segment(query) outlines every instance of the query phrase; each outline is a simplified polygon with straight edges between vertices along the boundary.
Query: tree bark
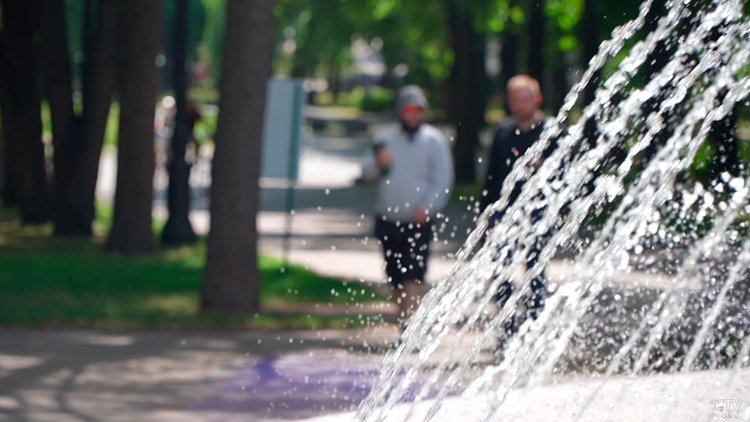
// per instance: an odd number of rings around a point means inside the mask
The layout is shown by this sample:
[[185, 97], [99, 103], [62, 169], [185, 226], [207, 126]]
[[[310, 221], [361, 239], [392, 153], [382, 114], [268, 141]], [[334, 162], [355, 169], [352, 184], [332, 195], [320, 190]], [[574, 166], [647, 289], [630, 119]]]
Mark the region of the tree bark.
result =
[[[502, 45], [501, 56], [501, 85], [500, 90], [506, 95], [508, 81], [518, 73], [518, 58], [519, 38], [514, 29], [512, 23], [508, 22], [508, 26], [505, 30], [504, 40]], [[507, 100], [505, 106], [507, 115], [510, 115], [510, 110], [508, 109]]]
[[84, 69], [90, 68], [83, 80], [83, 116], [80, 124], [81, 150], [76, 155], [76, 159], [64, 189], [64, 200], [61, 204], [60, 218], [56, 221], [55, 234], [65, 236], [89, 236], [92, 232], [92, 225], [95, 215], [95, 193], [101, 154], [106, 126], [112, 99], [116, 87], [115, 74], [115, 57], [118, 22], [118, 9], [117, 0], [101, 0], [98, 5], [95, 36], [88, 35], [91, 39], [88, 52], [85, 57]]
[[[740, 158], [739, 140], [737, 134], [738, 105], [735, 105], [731, 112], [723, 118], [712, 123], [709, 139], [715, 146], [717, 154], [708, 174], [712, 180], [703, 182], [707, 185], [712, 181], [719, 181], [721, 174], [725, 172], [734, 177], [739, 177], [742, 173], [742, 165]], [[685, 35], [699, 24], [700, 10], [704, 10], [710, 5], [707, 1], [699, 1], [692, 11], [689, 22], [686, 26]], [[710, 41], [715, 43], [721, 35], [721, 31], [713, 31], [710, 37]], [[729, 90], [723, 89], [716, 103], [717, 107], [725, 98]], [[706, 78], [711, 78], [718, 67], [706, 73]]]
[[569, 87], [567, 77], [568, 73], [568, 69], [565, 58], [565, 53], [558, 48], [555, 48], [556, 64], [553, 70], [553, 83], [549, 90], [552, 95], [552, 98], [550, 102], [553, 110], [553, 114], [556, 114], [563, 105], [566, 94], [567, 95]]
[[[0, 129], [0, 206], [6, 206], [5, 200], [7, 185], [7, 162], [6, 139], [5, 132]], [[2, 104], [2, 100], [0, 100], [0, 110], [5, 110]], [[6, 124], [2, 121], [2, 125]], [[0, 119], [2, 119], [1, 115]]]
[[113, 224], [107, 245], [109, 249], [131, 254], [151, 253], [155, 247], [152, 225], [154, 158], [154, 121], [155, 103], [158, 87], [158, 78], [155, 60], [160, 47], [163, 9], [162, 2], [123, 2], [119, 3], [120, 31], [119, 41], [120, 51], [117, 73], [121, 113], [119, 131], [118, 169]]
[[[667, 43], [664, 39], [656, 45], [653, 51], [643, 65], [644, 73], [644, 80], [649, 81], [665, 66], [669, 59], [669, 53]], [[648, 13], [644, 24], [643, 31], [646, 36], [657, 29], [659, 20], [664, 14], [666, 7], [666, 0], [654, 0]]]
[[15, 195], [14, 184], [12, 180], [13, 175], [10, 169], [12, 162], [9, 157], [8, 147], [9, 139], [8, 130], [12, 122], [11, 101], [9, 91], [10, 87], [9, 72], [10, 66], [3, 40], [4, 37], [0, 37], [0, 199], [5, 207], [12, 206], [17, 204], [17, 196]]
[[[83, 25], [82, 43], [83, 47], [84, 59], [81, 69], [81, 90], [85, 103], [86, 97], [91, 96], [91, 82], [94, 71], [94, 57], [96, 49], [96, 41], [99, 33], [100, 13], [102, 0], [84, 0]], [[84, 109], [84, 116], [86, 112]]]
[[[641, 154], [642, 165], [650, 162], [659, 149], [663, 147], [674, 132], [676, 122], [680, 122], [687, 112], [686, 108], [682, 105], [674, 107], [663, 129], [658, 132], [650, 144]], [[656, 44], [654, 51], [646, 59], [643, 66], [643, 86], [655, 77], [668, 63], [676, 45], [670, 45], [665, 39]], [[697, 15], [701, 7], [700, 1], [694, 1], [687, 4], [687, 11], [682, 17], [674, 32], [676, 37], [683, 36], [690, 33], [698, 24]], [[659, 109], [662, 102], [669, 98], [677, 87], [670, 81], [652, 98], [644, 102], [641, 108], [643, 116], [647, 116]], [[659, 20], [666, 11], [666, 0], [654, 0], [645, 21], [644, 30], [645, 37], [657, 29]], [[689, 56], [685, 58], [685, 65], [695, 64], [696, 58]]]
[[67, 32], [64, 16], [64, 6], [62, 0], [37, 1], [43, 61], [45, 95], [50, 105], [50, 113], [52, 125], [54, 154], [53, 158], [55, 205], [54, 220], [57, 234], [67, 232], [67, 224], [71, 219], [68, 191], [70, 178], [81, 150], [81, 141], [78, 121], [74, 113], [72, 97], [73, 93], [67, 39]]
[[[581, 36], [583, 43], [583, 50], [581, 67], [584, 71], [588, 69], [590, 60], [598, 53], [599, 43], [599, 17], [595, 9], [595, 0], [586, 0], [582, 17], [580, 22]], [[586, 87], [584, 91], [584, 102], [587, 106], [595, 100], [595, 95], [599, 82], [601, 71], [598, 71]]]
[[189, 219], [190, 201], [190, 190], [189, 179], [191, 166], [185, 159], [186, 148], [190, 135], [189, 128], [186, 91], [187, 91], [186, 56], [188, 25], [188, 0], [177, 0], [177, 7], [174, 28], [174, 62], [172, 67], [174, 84], [176, 113], [175, 120], [175, 126], [170, 144], [171, 150], [171, 155], [168, 169], [169, 173], [168, 198], [169, 217], [162, 233], [162, 243], [170, 245], [179, 245], [196, 241], [196, 236]]
[[2, 128], [6, 131], [7, 150], [12, 182], [20, 204], [21, 219], [24, 224], [34, 224], [49, 221], [50, 195], [45, 165], [44, 146], [42, 142], [41, 101], [39, 85], [39, 73], [34, 42], [34, 30], [30, 5], [26, 2], [2, 0], [3, 39], [4, 46], [7, 53], [8, 75], [8, 97], [4, 104], [12, 104], [2, 113], [8, 115], [7, 125]]
[[476, 181], [475, 167], [476, 149], [479, 144], [479, 131], [485, 124], [486, 92], [485, 51], [485, 37], [474, 30], [472, 18], [470, 14], [458, 0], [447, 0], [452, 45], [455, 57], [449, 81], [449, 110], [451, 120], [456, 127], [456, 134], [454, 150], [454, 160], [456, 183], [472, 183]]
[[529, 22], [529, 44], [528, 67], [529, 75], [538, 81], [543, 93], [547, 93], [544, 78], [544, 48], [545, 42], [544, 35], [546, 32], [546, 13], [545, 15], [543, 0], [532, 0]]
[[202, 306], [203, 310], [256, 311], [259, 307], [260, 277], [257, 265], [257, 239], [256, 216], [258, 210], [260, 165], [267, 80], [271, 70], [273, 39], [273, 0], [229, 0], [227, 30], [224, 52], [225, 61], [222, 68], [220, 110], [216, 139], [211, 192], [211, 228], [208, 245], [208, 258], [202, 292]]

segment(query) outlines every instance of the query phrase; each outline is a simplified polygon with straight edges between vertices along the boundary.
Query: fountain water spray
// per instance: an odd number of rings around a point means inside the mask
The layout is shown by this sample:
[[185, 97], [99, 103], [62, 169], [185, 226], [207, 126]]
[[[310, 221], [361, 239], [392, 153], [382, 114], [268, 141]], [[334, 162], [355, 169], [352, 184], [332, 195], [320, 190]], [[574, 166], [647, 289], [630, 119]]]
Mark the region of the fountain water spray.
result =
[[[631, 312], [640, 320], [620, 336], [593, 336], [614, 351], [600, 354], [606, 377], [619, 372], [638, 375], [656, 362], [678, 361], [668, 367], [685, 371], [693, 369], [717, 323], [727, 311], [729, 296], [743, 280], [750, 258], [750, 242], [743, 240], [746, 223], [741, 221], [748, 205], [748, 178], [724, 174], [713, 195], [708, 188], [688, 186], [683, 177], [716, 124], [750, 94], [750, 78], [744, 75], [750, 55], [750, 27], [743, 14], [744, 3], [740, 0], [670, 1], [655, 30], [631, 47], [628, 55], [597, 92], [595, 101], [585, 108], [581, 119], [564, 134], [562, 128], [579, 95], [598, 70], [643, 28], [652, 1], [646, 0], [634, 20], [614, 30], [612, 39], [603, 44], [579, 83], [570, 91], [554, 123], [546, 125], [540, 140], [518, 160], [504, 184], [500, 200], [484, 212], [460, 252], [451, 276], [432, 290], [410, 321], [402, 346], [388, 355], [378, 383], [358, 411], [357, 421], [384, 421], [418, 378], [425, 380], [405, 418], [429, 421], [437, 415], [446, 396], [460, 393], [485, 407], [478, 420], [491, 421], [511, 391], [524, 384], [539, 385], [549, 383], [574, 337], [586, 336], [583, 322], [596, 317], [604, 307], [599, 301], [617, 272], [633, 270], [642, 252], [661, 248], [668, 257], [682, 256], [660, 271], [674, 280], [650, 304]], [[559, 249], [579, 245], [575, 275], [552, 295], [537, 320], [527, 319], [512, 338], [501, 362], [476, 373], [478, 356], [502, 335], [520, 300], [529, 293], [531, 281], [542, 273]], [[552, 232], [533, 267], [527, 269], [498, 313], [482, 326], [468, 351], [462, 348], [466, 338], [492, 306], [494, 294], [502, 283], [513, 278], [515, 267], [525, 264], [536, 240]], [[689, 304], [696, 299], [709, 304], [689, 344], [678, 345], [684, 356], [666, 350], [665, 338], [674, 333], [685, 335], [680, 322], [695, 319]], [[677, 213], [680, 221], [699, 221], [713, 215], [715, 223], [704, 235], [678, 234], [670, 218]], [[668, 60], [640, 87], [636, 77], [657, 49], [667, 49]], [[592, 240], [584, 237], [581, 230], [591, 216], [613, 209], [602, 229]], [[744, 364], [750, 345], [745, 328], [734, 366], [738, 370]], [[559, 145], [538, 171], [531, 166], [556, 137]], [[594, 121], [599, 131], [595, 140], [584, 136], [584, 124]], [[489, 217], [497, 211], [506, 211], [498, 226], [489, 229]], [[607, 167], [615, 151], [626, 151], [619, 165]], [[437, 390], [437, 398], [418, 412], [418, 403]], [[524, 184], [517, 201], [508, 203], [516, 183]], [[532, 211], [542, 209], [541, 221], [532, 220]], [[426, 365], [440, 351], [442, 358], [436, 365]], [[484, 245], [476, 248], [489, 230]]]

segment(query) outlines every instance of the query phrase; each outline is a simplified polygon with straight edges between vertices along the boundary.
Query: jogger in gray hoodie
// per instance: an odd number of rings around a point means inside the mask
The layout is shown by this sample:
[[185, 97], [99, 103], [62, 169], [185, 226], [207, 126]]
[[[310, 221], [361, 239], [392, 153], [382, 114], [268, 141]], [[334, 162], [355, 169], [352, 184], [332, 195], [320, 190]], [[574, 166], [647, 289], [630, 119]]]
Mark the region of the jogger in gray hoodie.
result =
[[394, 297], [400, 311], [402, 324], [414, 312], [421, 299], [421, 284], [424, 280], [429, 255], [430, 243], [433, 238], [432, 221], [448, 202], [454, 181], [452, 156], [449, 142], [438, 129], [424, 122], [424, 113], [428, 103], [421, 89], [413, 85], [404, 87], [399, 91], [396, 104], [396, 111], [400, 120], [400, 127], [384, 130], [374, 137], [374, 153], [363, 166], [363, 180], [378, 181], [379, 190], [375, 226], [376, 236], [382, 243], [387, 275], [394, 290]]

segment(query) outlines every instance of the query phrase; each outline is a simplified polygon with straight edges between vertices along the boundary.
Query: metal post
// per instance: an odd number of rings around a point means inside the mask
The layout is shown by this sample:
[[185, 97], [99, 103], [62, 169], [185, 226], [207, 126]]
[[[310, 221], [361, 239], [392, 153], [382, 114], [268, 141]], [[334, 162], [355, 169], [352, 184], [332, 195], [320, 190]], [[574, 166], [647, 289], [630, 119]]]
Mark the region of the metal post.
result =
[[302, 84], [296, 84], [294, 88], [292, 124], [292, 136], [288, 153], [287, 180], [286, 205], [286, 216], [283, 245], [282, 254], [282, 261], [284, 268], [288, 265], [291, 246], [292, 227], [297, 173], [298, 154], [300, 141], [302, 104]]

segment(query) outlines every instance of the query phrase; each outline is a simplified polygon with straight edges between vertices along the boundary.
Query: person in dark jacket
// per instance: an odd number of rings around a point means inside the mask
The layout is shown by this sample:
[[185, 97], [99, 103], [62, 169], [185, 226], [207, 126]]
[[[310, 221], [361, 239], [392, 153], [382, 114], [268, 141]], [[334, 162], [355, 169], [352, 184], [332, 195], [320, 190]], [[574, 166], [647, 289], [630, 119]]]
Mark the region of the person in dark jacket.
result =
[[[517, 75], [509, 80], [506, 93], [506, 99], [511, 116], [499, 125], [493, 141], [485, 184], [483, 203], [483, 209], [499, 200], [502, 187], [516, 160], [524, 154], [540, 137], [549, 120], [540, 109], [543, 101], [538, 81], [526, 75]], [[546, 294], [546, 279], [543, 272], [531, 281], [531, 293], [524, 300], [527, 315], [535, 319], [543, 307]], [[527, 260], [527, 268], [534, 267], [544, 244], [549, 237], [548, 233], [534, 239]], [[509, 280], [501, 284], [496, 296], [499, 306], [503, 306], [513, 292], [513, 285]], [[556, 146], [556, 142], [552, 142], [549, 148], [544, 151], [542, 158], [532, 165], [537, 169], [542, 165], [543, 160], [549, 157]], [[490, 227], [494, 226], [502, 219], [505, 210], [501, 210], [490, 216]], [[506, 326], [506, 334], [517, 331], [517, 321], [514, 316]], [[514, 188], [509, 204], [513, 203], [520, 194], [522, 185], [519, 181]], [[544, 208], [532, 211], [532, 222], [539, 221], [542, 217]]]

